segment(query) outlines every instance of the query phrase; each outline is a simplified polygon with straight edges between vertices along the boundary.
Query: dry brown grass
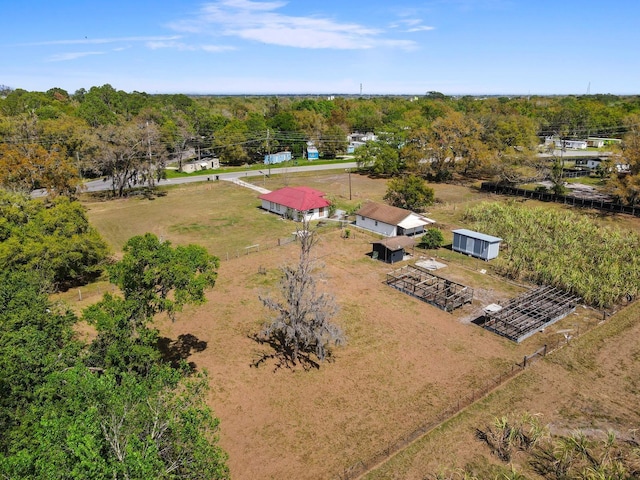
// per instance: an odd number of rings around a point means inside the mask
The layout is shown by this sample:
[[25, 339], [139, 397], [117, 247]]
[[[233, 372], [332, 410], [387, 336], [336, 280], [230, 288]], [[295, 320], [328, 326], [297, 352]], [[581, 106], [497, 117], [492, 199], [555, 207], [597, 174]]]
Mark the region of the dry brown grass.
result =
[[[333, 478], [361, 459], [365, 461], [400, 436], [433, 417], [465, 394], [481, 387], [548, 340], [536, 335], [519, 346], [468, 323], [484, 304], [516, 295], [522, 288], [480, 271], [491, 266], [445, 250], [424, 253], [427, 257], [437, 253], [450, 264], [439, 274], [475, 288], [477, 294], [474, 303], [450, 315], [390, 288], [382, 283], [390, 266], [366, 257], [372, 237], [356, 230], [354, 238], [342, 239], [338, 230], [324, 232], [315, 252], [322, 264], [322, 286], [335, 295], [341, 309], [335, 321], [344, 328], [349, 343], [335, 351], [334, 362], [324, 364], [319, 370], [283, 370], [268, 362], [257, 368], [251, 364], [269, 350], [249, 339], [261, 327], [268, 314], [257, 297], [276, 288], [279, 266], [296, 259], [296, 243], [226, 260], [223, 252], [239, 250], [250, 244], [272, 245], [295, 230], [295, 225], [259, 211], [257, 193], [222, 181], [169, 189], [168, 195], [152, 201], [135, 199], [87, 203], [91, 221], [116, 250], [131, 236], [149, 231], [177, 243], [199, 243], [223, 258], [216, 286], [209, 292], [206, 306], [186, 309], [175, 324], [160, 318], [161, 333], [171, 339], [189, 333], [208, 346], [187, 359], [209, 372], [211, 389], [208, 401], [221, 421], [221, 444], [230, 454], [229, 462], [233, 479], [292, 478], [302, 479]], [[475, 454], [460, 454], [477, 447], [465, 423], [456, 420], [445, 428], [456, 432], [456, 438], [426, 439], [375, 474], [374, 478], [420, 478], [459, 454], [461, 463]], [[434, 185], [441, 203], [429, 210], [429, 215], [446, 225], [457, 226], [466, 204], [490, 197], [464, 187]], [[312, 186], [348, 203], [348, 175], [340, 171], [299, 177], [274, 177], [266, 180], [266, 188], [275, 189], [287, 183]], [[368, 199], [381, 201], [387, 182], [352, 174], [352, 204]], [[543, 391], [534, 372], [516, 379], [504, 402], [521, 402]], [[544, 333], [553, 339], [555, 330], [590, 320], [588, 316], [572, 317]], [[550, 394], [560, 381], [560, 374], [544, 391]], [[507, 403], [487, 408], [487, 412], [499, 412]], [[555, 403], [547, 400], [548, 411]]]

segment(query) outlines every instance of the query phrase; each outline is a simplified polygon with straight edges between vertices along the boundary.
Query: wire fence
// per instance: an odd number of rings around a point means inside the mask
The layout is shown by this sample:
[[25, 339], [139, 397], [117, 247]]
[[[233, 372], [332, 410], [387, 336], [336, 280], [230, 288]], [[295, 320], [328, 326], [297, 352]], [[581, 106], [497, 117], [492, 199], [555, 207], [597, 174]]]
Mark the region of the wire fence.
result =
[[[540, 359], [569, 344], [576, 338], [590, 330], [590, 328], [583, 328], [581, 333], [579, 328], [572, 336], [567, 335], [550, 345], [546, 344], [529, 355], [525, 355], [522, 361], [512, 365], [510, 369], [503, 372], [496, 376], [485, 381], [481, 387], [475, 388], [468, 393], [454, 400], [449, 407], [441, 411], [432, 418], [418, 425], [412, 430], [387, 443], [379, 451], [367, 459], [360, 459], [336, 474], [334, 478], [341, 480], [351, 480], [358, 479], [378, 467], [428, 433], [451, 419], [468, 407], [482, 399], [495, 389], [511, 380]], [[595, 326], [605, 321], [609, 315], [603, 313], [602, 320], [594, 325]]]
[[[221, 261], [229, 261], [241, 258], [249, 255], [263, 253], [273, 249], [285, 246], [297, 241], [297, 234], [294, 232], [291, 236], [273, 239], [259, 244], [249, 245], [234, 251], [228, 251], [218, 256]], [[330, 232], [339, 229], [347, 230], [350, 222], [342, 221], [332, 221], [325, 221], [319, 225], [319, 233], [321, 234]], [[350, 230], [350, 236], [354, 236], [355, 231]]]
[[559, 195], [549, 192], [536, 191], [502, 185], [491, 182], [483, 182], [481, 186], [482, 191], [506, 195], [518, 196], [542, 201], [560, 203], [579, 207], [590, 208], [613, 213], [622, 213], [640, 217], [640, 206], [630, 205], [624, 205], [619, 203], [609, 202], [602, 199], [589, 199], [566, 195]]

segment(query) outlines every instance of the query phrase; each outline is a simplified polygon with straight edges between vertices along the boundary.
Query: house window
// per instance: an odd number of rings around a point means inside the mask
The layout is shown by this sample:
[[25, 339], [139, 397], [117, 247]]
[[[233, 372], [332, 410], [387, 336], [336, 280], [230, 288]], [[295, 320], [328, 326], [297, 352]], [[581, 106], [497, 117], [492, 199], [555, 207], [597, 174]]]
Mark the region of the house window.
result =
[[375, 221], [375, 226], [378, 226], [378, 221]]
[[278, 213], [280, 210], [280, 204], [276, 204], [275, 206], [277, 207], [275, 209]]
[[364, 221], [365, 219], [365, 217], [363, 216], [361, 216], [361, 220]]

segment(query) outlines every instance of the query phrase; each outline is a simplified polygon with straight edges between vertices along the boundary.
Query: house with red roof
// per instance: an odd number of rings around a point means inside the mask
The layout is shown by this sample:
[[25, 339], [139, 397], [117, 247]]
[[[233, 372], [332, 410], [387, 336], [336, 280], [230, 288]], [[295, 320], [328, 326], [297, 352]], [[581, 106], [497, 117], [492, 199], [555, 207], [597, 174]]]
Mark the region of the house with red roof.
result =
[[326, 194], [313, 188], [301, 186], [302, 187], [285, 187], [259, 196], [262, 202], [262, 208], [268, 211], [281, 215], [286, 218], [290, 218], [296, 221], [301, 221], [303, 218], [307, 220], [313, 220], [328, 217], [330, 202], [324, 198]]

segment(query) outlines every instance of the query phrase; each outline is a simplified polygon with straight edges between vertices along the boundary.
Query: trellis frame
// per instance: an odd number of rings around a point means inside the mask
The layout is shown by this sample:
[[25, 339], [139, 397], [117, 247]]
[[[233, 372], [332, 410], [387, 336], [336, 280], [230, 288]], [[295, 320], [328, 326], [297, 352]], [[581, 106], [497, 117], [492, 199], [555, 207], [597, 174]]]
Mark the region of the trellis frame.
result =
[[395, 270], [387, 273], [386, 280], [387, 285], [417, 298], [420, 300], [435, 306], [445, 311], [450, 312], [462, 306], [467, 303], [471, 303], [473, 299], [473, 289], [436, 275], [428, 270], [416, 265], [407, 265]]
[[485, 312], [484, 328], [518, 343], [524, 340], [539, 331], [565, 317], [574, 311], [581, 298], [552, 286], [542, 286], [511, 299], [501, 310], [494, 312]]

